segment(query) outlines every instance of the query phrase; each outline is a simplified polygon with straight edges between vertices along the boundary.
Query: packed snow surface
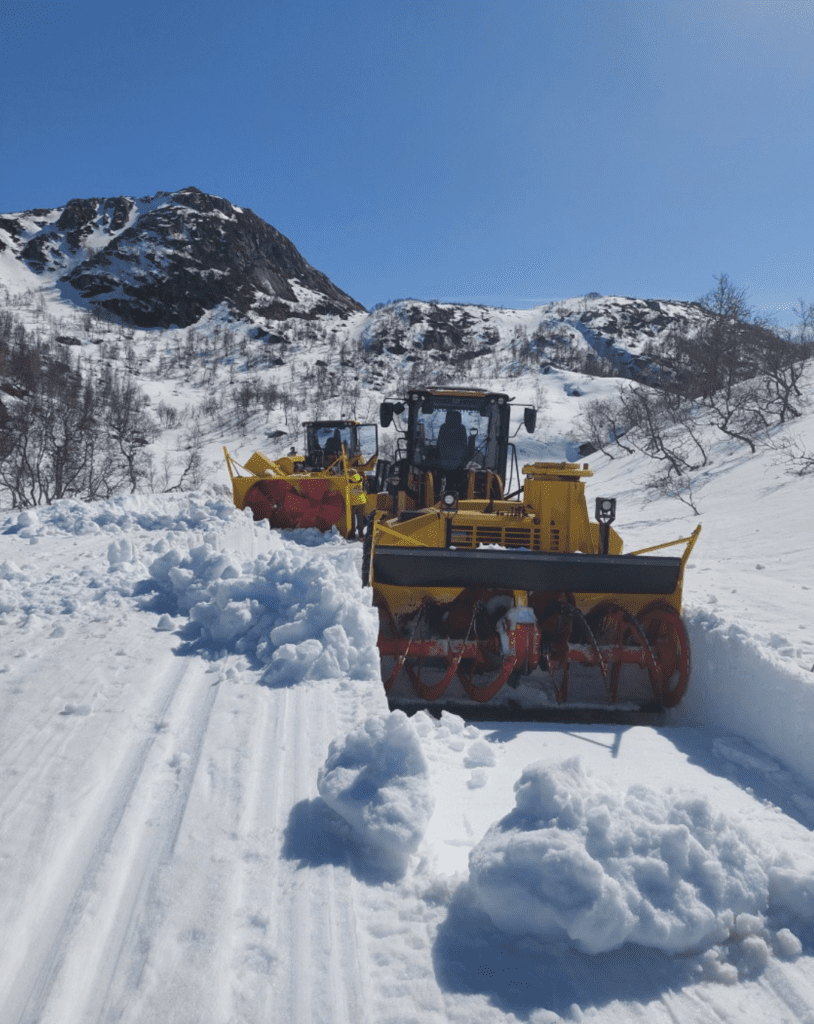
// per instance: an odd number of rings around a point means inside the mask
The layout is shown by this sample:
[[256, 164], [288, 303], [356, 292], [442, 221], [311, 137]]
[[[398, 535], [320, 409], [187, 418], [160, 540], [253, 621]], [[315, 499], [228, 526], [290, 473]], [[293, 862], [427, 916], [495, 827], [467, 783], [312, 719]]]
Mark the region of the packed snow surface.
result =
[[[311, 1022], [393, 1024], [591, 1021], [793, 1022], [814, 1020], [814, 761], [809, 733], [814, 710], [814, 600], [810, 540], [811, 477], [793, 477], [766, 452], [752, 458], [722, 445], [700, 490], [704, 532], [686, 570], [685, 609], [695, 668], [687, 697], [676, 711], [650, 725], [468, 721], [455, 714], [389, 712], [379, 675], [376, 612], [360, 579], [361, 549], [335, 534], [272, 532], [235, 510], [222, 482], [197, 492], [130, 496], [92, 504], [70, 500], [33, 510], [0, 514], [0, 1019], [11, 1024]], [[619, 495], [618, 527], [629, 549], [687, 535], [698, 520], [685, 505], [640, 498], [647, 467], [636, 457], [594, 460], [590, 493]], [[520, 463], [550, 456], [553, 442], [528, 439]], [[814, 444], [809, 417], [798, 428]]]

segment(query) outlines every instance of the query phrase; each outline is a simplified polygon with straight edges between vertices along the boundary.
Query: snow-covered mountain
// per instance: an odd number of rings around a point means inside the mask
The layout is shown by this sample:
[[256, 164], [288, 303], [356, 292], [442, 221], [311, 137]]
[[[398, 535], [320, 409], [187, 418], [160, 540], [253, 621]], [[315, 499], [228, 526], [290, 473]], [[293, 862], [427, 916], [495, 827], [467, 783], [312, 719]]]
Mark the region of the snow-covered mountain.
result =
[[[369, 312], [302, 257], [293, 243], [251, 211], [192, 187], [138, 199], [129, 197], [73, 199], [61, 207], [0, 215], [0, 283], [8, 302], [33, 292], [57, 319], [88, 313], [131, 329], [169, 329], [229, 322], [236, 330], [262, 342], [283, 345], [308, 339], [330, 339], [337, 353], [343, 342], [360, 345], [366, 363], [373, 371], [400, 368], [406, 373], [428, 359], [453, 373], [493, 375], [495, 358], [532, 370], [547, 364], [649, 380], [659, 343], [673, 330], [697, 330], [710, 316], [695, 302], [589, 295], [522, 310], [409, 299], [381, 303]], [[95, 328], [88, 323], [84, 334], [91, 337]]]
[[192, 187], [138, 199], [128, 197], [73, 199], [61, 208], [0, 215], [0, 252], [5, 255], [7, 276], [20, 279], [14, 264], [34, 275], [39, 284], [52, 284], [67, 303], [88, 309], [101, 316], [140, 328], [188, 327], [223, 304], [236, 318], [246, 316], [269, 323], [294, 318], [314, 318], [321, 315], [346, 315], [364, 308], [309, 264], [287, 238], [250, 211]]

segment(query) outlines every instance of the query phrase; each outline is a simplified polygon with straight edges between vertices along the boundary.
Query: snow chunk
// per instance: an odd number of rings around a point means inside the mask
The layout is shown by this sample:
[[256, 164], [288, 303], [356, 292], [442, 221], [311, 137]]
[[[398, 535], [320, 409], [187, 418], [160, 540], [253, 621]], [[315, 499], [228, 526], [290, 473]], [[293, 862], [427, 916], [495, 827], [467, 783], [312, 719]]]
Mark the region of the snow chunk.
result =
[[469, 768], [488, 767], [493, 767], [496, 763], [497, 759], [493, 746], [483, 739], [479, 739], [470, 744], [466, 752], [464, 759], [464, 765]]
[[0, 566], [0, 614], [4, 614], [13, 611], [17, 608], [17, 601], [15, 597], [16, 588], [13, 588], [10, 582], [2, 577], [2, 566]]
[[132, 541], [125, 537], [114, 541], [109, 544], [107, 554], [109, 564], [111, 568], [135, 561], [134, 547]]
[[378, 861], [382, 861], [403, 870], [410, 855], [418, 848], [432, 814], [434, 800], [430, 787], [428, 766], [417, 731], [409, 718], [400, 710], [387, 715], [368, 718], [361, 728], [331, 743], [327, 759], [318, 776], [318, 790], [324, 801], [349, 824], [363, 847]]
[[785, 928], [778, 931], [775, 937], [774, 944], [774, 950], [777, 956], [784, 959], [789, 960], [795, 959], [802, 954], [802, 944], [798, 938], [789, 929]]
[[528, 767], [515, 785], [516, 808], [492, 828], [470, 854], [470, 875], [480, 903], [497, 927], [509, 932], [554, 936], [566, 933], [577, 946], [589, 953], [608, 951], [629, 942], [673, 952], [705, 949], [728, 938], [736, 919], [751, 940], [770, 899], [767, 870], [742, 831], [703, 796], [658, 792], [639, 784], [621, 794], [585, 773], [578, 757], [558, 764], [537, 763]]

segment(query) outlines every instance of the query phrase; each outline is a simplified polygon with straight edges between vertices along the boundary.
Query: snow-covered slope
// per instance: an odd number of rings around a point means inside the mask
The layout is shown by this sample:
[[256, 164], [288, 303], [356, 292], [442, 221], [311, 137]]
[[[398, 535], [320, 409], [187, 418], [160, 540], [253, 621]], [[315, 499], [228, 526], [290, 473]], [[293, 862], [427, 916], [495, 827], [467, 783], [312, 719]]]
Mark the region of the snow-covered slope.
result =
[[[71, 501], [0, 517], [0, 805], [3, 827], [0, 843], [0, 1017], [9, 1022], [364, 1022], [663, 1022], [808, 1021], [814, 1013], [814, 769], [807, 737], [814, 683], [814, 593], [809, 542], [812, 476], [795, 476], [769, 448], [754, 458], [719, 443], [697, 494], [701, 517], [679, 501], [642, 499], [649, 467], [641, 456], [593, 457], [589, 492], [618, 495], [618, 527], [629, 549], [686, 534], [700, 520], [705, 527], [686, 574], [686, 610], [695, 668], [686, 702], [657, 728], [478, 722], [388, 712], [378, 675], [375, 613], [359, 581], [360, 549], [333, 535], [271, 532], [233, 509], [222, 477], [197, 493], [135, 495], [93, 504]], [[579, 402], [577, 375], [553, 370], [545, 381], [548, 424], [533, 437], [518, 435], [521, 463], [556, 450]], [[814, 449], [814, 417], [809, 413], [784, 430]], [[525, 380], [517, 392], [522, 403], [534, 386]]]

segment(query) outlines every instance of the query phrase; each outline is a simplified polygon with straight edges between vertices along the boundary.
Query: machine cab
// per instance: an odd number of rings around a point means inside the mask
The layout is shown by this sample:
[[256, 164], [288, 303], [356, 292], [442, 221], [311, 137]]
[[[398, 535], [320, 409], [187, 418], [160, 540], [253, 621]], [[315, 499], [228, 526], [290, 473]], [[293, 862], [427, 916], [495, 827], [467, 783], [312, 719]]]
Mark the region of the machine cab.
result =
[[388, 427], [394, 416], [406, 417], [406, 427], [397, 452], [398, 481], [391, 492], [397, 498], [396, 509], [430, 507], [444, 492], [454, 491], [463, 499], [486, 499], [502, 497], [508, 459], [511, 408], [509, 395], [474, 389], [410, 390], [404, 401], [383, 403], [380, 410], [380, 424]]
[[375, 461], [377, 453], [377, 428], [375, 424], [361, 424], [356, 421], [346, 420], [323, 420], [305, 422], [306, 446], [306, 460], [308, 467], [317, 470], [327, 468], [339, 458], [343, 449], [350, 463], [361, 469], [368, 469]]
[[408, 408], [407, 452], [409, 464], [421, 471], [437, 472], [453, 476], [469, 470], [490, 471], [503, 477], [505, 471], [509, 431], [510, 406], [508, 396], [481, 392], [437, 391], [432, 393], [413, 391], [409, 395]]

